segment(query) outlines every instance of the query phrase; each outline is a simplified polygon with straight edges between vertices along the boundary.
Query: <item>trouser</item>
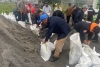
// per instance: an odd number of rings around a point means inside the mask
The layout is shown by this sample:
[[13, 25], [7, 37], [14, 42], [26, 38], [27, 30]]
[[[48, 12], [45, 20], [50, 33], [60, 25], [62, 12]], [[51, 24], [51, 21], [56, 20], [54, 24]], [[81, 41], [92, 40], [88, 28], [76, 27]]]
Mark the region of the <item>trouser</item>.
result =
[[67, 16], [67, 22], [69, 25], [70, 19], [71, 16]]
[[27, 14], [25, 14], [25, 21], [29, 22], [29, 19]]
[[59, 58], [59, 55], [62, 49], [63, 45], [67, 38], [67, 37], [64, 38], [56, 41], [56, 47], [54, 55], [55, 58]]
[[88, 19], [89, 22], [90, 20], [92, 23], [93, 20], [93, 16], [88, 16], [87, 20]]
[[32, 22], [32, 24], [39, 24], [37, 23], [38, 19], [38, 16], [35, 14], [31, 16]]
[[94, 38], [92, 39], [98, 41], [98, 34], [95, 34]]

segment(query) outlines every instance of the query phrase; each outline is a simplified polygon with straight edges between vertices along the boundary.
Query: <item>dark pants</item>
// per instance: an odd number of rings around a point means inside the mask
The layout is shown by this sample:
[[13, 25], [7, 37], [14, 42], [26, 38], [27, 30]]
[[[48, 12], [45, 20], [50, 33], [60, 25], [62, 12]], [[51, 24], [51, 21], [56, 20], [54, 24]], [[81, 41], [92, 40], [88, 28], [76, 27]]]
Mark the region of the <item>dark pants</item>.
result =
[[29, 19], [27, 14], [25, 14], [25, 19], [28, 23], [29, 21]]
[[98, 34], [95, 34], [94, 38], [92, 39], [98, 41]]
[[14, 10], [13, 13], [15, 17], [16, 21], [18, 21], [18, 11], [16, 10]]
[[93, 16], [88, 16], [87, 20], [92, 22], [93, 20]]
[[32, 22], [32, 24], [37, 24], [38, 18], [38, 16], [34, 14], [34, 15], [31, 16]]
[[70, 19], [71, 16], [67, 16], [67, 22], [69, 25]]

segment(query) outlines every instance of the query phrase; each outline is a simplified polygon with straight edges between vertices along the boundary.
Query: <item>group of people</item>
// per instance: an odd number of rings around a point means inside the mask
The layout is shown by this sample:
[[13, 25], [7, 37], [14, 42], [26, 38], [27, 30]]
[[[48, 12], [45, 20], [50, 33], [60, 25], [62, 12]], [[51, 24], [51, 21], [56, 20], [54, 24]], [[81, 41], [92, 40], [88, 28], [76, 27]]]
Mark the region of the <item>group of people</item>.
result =
[[[72, 30], [68, 23], [70, 22], [70, 17], [72, 17], [73, 23], [72, 21], [72, 25], [76, 31], [80, 33], [80, 38], [82, 43], [84, 43], [88, 45], [90, 45], [90, 43], [92, 39], [93, 35], [95, 35], [94, 39], [93, 40], [98, 37], [98, 34], [100, 29], [98, 25], [100, 17], [100, 11], [99, 9], [98, 16], [95, 22], [92, 22], [93, 18], [93, 16], [95, 13], [96, 12], [92, 9], [90, 8], [92, 8], [90, 5], [89, 10], [88, 8], [88, 6], [87, 5], [83, 5], [82, 8], [79, 8], [75, 5], [71, 6], [70, 2], [69, 5], [67, 9], [66, 10], [66, 19], [65, 21], [65, 17], [62, 11], [62, 7], [61, 9], [60, 4], [57, 4], [57, 6], [54, 10], [53, 15], [52, 12], [51, 8], [48, 4], [48, 2], [44, 3], [46, 4], [44, 5], [42, 10], [39, 10], [42, 8], [39, 8], [39, 4], [33, 4], [29, 2], [27, 4], [25, 0], [22, 0], [19, 4], [15, 4], [17, 5], [17, 9], [19, 14], [18, 15], [17, 21], [25, 21], [26, 19], [25, 20], [26, 16], [28, 18], [28, 14], [30, 14], [29, 16], [31, 16], [31, 21], [29, 18], [30, 22], [29, 20], [30, 23], [32, 20], [32, 24], [37, 24], [38, 27], [41, 23], [42, 27], [42, 29], [40, 29], [41, 31], [46, 28], [48, 28], [48, 30], [46, 34], [44, 40], [43, 38], [42, 43], [46, 43], [50, 38], [52, 34], [53, 33], [57, 34], [56, 48], [54, 52], [53, 53], [53, 57], [50, 58], [50, 61], [53, 62], [54, 62], [59, 59], [60, 51], [61, 50], [64, 43], [68, 37], [68, 35], [71, 31]], [[88, 9], [89, 11], [88, 12], [88, 21], [91, 21], [91, 23], [88, 23], [84, 21], [82, 21], [84, 18], [84, 12]], [[88, 38], [86, 41], [85, 34], [88, 34]], [[99, 6], [100, 9], [100, 4], [98, 4]], [[16, 12], [15, 15], [16, 17]], [[28, 21], [28, 19], [26, 20]], [[67, 23], [66, 21], [67, 19]]]

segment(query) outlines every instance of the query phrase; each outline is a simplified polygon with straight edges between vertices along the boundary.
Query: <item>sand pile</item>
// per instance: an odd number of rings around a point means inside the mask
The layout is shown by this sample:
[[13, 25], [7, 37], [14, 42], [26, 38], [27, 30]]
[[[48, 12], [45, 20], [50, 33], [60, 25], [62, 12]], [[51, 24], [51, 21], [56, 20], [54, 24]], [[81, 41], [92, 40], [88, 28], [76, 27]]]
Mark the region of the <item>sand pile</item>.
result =
[[39, 51], [40, 45], [39, 46], [40, 42], [40, 41], [38, 37], [32, 33], [29, 29], [25, 29], [21, 27], [21, 26], [16, 23], [12, 22], [9, 20], [8, 20], [2, 16], [0, 16], [0, 67], [51, 67], [50, 64], [46, 63], [41, 59]]

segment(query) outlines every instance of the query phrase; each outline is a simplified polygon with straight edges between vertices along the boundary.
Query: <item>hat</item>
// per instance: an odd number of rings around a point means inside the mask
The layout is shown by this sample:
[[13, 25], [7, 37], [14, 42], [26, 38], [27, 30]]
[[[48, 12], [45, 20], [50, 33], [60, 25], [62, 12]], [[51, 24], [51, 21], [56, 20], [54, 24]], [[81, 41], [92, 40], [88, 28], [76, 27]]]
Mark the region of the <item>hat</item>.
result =
[[39, 23], [41, 23], [43, 20], [48, 18], [49, 16], [46, 14], [42, 14], [40, 17]]
[[87, 5], [83, 5], [82, 8], [88, 8], [88, 6]]

